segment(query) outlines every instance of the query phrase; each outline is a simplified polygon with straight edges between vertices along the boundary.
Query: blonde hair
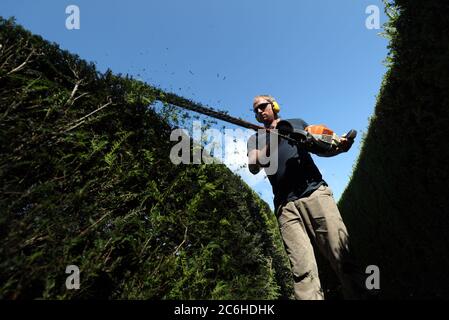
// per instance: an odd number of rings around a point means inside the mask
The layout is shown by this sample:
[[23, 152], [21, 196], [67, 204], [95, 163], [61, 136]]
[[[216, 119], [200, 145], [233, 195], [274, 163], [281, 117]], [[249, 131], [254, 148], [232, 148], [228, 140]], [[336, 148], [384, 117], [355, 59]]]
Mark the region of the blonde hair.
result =
[[254, 97], [254, 99], [258, 98], [262, 98], [266, 99], [272, 103], [275, 102], [277, 102], [275, 98], [274, 97], [270, 95], [265, 95], [266, 94], [262, 95], [258, 95]]

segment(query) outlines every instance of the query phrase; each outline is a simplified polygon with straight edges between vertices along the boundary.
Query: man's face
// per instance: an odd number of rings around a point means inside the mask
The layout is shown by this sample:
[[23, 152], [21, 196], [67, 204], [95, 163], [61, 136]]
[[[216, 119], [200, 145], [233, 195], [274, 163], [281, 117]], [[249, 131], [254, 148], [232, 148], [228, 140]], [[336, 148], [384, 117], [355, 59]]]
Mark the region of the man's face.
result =
[[268, 100], [262, 97], [256, 97], [253, 102], [253, 108], [255, 113], [259, 115], [259, 119], [261, 119], [262, 120], [264, 124], [271, 124], [275, 119], [275, 115], [273, 111], [271, 102]]

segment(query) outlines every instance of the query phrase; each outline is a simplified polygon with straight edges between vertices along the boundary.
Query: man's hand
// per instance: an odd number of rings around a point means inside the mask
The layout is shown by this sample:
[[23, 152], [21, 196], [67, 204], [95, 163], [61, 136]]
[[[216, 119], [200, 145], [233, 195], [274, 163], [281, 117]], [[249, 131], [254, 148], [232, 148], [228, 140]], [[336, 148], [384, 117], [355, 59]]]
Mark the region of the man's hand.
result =
[[255, 175], [255, 174], [259, 173], [259, 172], [261, 169], [260, 165], [258, 163], [258, 156], [259, 150], [255, 149], [252, 149], [248, 154], [248, 168], [251, 173]]
[[342, 150], [342, 152], [347, 152], [351, 147], [354, 142], [354, 140], [357, 135], [357, 131], [353, 129], [347, 133], [341, 136], [340, 138], [340, 142], [338, 146], [338, 148]]
[[343, 152], [348, 152], [354, 142], [354, 139], [349, 139], [345, 137], [341, 137], [337, 149], [339, 149]]

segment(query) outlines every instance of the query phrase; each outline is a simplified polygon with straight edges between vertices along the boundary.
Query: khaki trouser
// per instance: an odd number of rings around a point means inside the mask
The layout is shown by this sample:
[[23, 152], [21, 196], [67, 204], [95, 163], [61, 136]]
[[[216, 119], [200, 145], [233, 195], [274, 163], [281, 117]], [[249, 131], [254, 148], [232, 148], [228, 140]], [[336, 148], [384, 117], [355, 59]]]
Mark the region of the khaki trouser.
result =
[[345, 264], [349, 263], [348, 233], [329, 187], [322, 185], [309, 196], [289, 202], [278, 209], [278, 221], [285, 248], [289, 258], [293, 274], [295, 299], [304, 300], [323, 300], [324, 296], [322, 291], [315, 257], [311, 241], [314, 241], [319, 250], [329, 261], [341, 281], [345, 298], [353, 299], [358, 297], [354, 296], [353, 286], [354, 280], [345, 270]]

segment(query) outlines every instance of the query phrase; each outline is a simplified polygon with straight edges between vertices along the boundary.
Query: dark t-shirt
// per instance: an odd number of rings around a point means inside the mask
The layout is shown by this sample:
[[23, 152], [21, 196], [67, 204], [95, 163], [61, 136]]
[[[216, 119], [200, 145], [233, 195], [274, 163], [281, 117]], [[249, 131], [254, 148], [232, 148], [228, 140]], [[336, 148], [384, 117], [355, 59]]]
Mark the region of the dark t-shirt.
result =
[[[274, 197], [274, 204], [276, 212], [280, 205], [284, 205], [286, 203], [309, 195], [320, 186], [324, 184], [327, 185], [318, 169], [314, 163], [311, 156], [307, 150], [284, 139], [280, 138], [278, 141], [278, 167], [276, 172], [271, 175], [267, 175], [272, 186]], [[288, 119], [287, 121], [291, 124], [293, 128], [303, 130], [308, 125], [303, 119]], [[257, 133], [250, 137], [248, 141], [248, 153], [255, 146], [259, 151], [262, 147], [257, 142]], [[272, 138], [277, 136], [272, 135]]]

